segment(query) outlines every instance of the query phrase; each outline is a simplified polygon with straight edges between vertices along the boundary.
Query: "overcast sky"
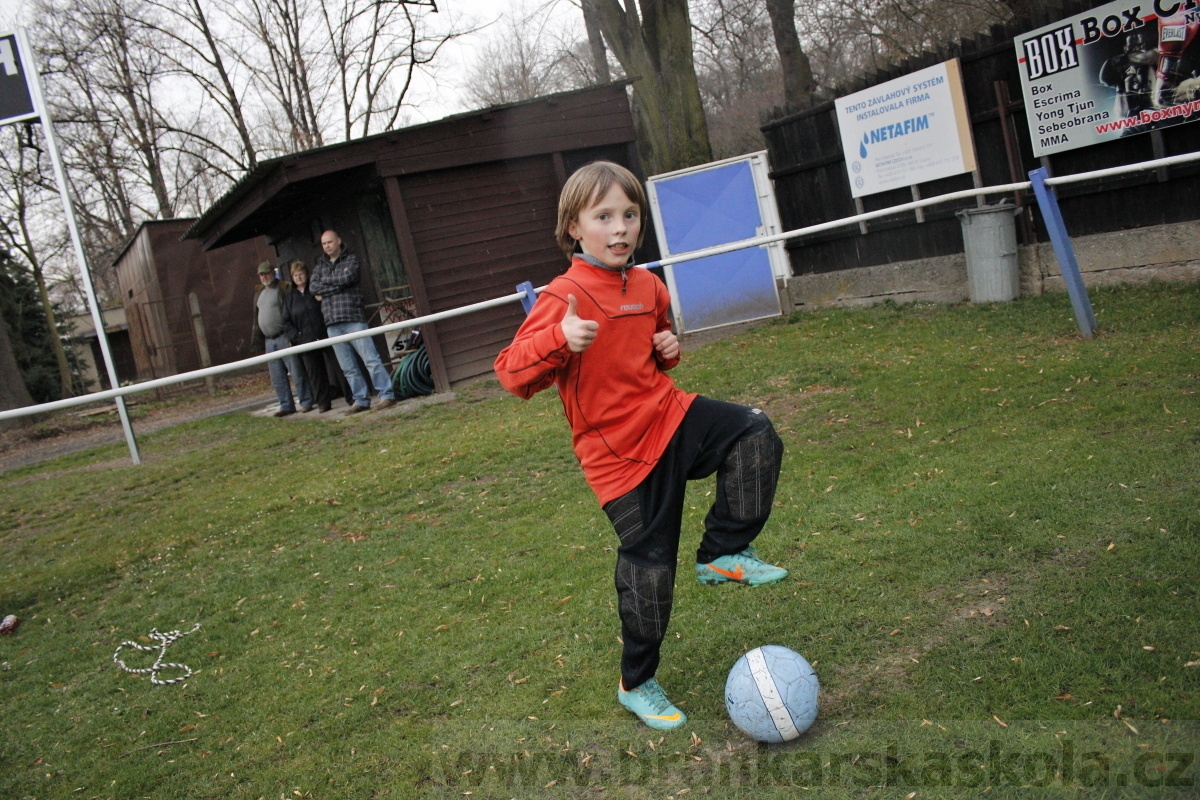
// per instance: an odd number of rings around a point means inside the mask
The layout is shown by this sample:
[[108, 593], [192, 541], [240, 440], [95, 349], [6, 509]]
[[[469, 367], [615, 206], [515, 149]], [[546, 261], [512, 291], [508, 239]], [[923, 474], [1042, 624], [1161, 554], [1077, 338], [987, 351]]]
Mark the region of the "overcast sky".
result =
[[[513, 8], [541, 8], [550, 3], [553, 15], [564, 24], [578, 27], [578, 36], [583, 37], [582, 15], [570, 0], [436, 0], [439, 16], [446, 20], [459, 19], [472, 22], [471, 27], [482, 27], [480, 31], [449, 43], [435, 62], [438, 67], [436, 82], [426, 82], [416, 87], [411, 98], [420, 105], [410, 114], [410, 123], [426, 122], [469, 109], [462, 97], [462, 87], [479, 46], [489, 35], [495, 35], [496, 22], [503, 15], [511, 14]], [[29, 0], [0, 0], [0, 32], [10, 31], [22, 24], [32, 4]]]
[[475, 61], [478, 46], [488, 38], [496, 36], [501, 25], [495, 24], [501, 17], [509, 15], [532, 16], [539, 20], [548, 16], [553, 18], [552, 26], [573, 29], [576, 37], [585, 37], [581, 11], [573, 0], [436, 0], [440, 12], [475, 20], [475, 26], [485, 26], [479, 32], [452, 42], [447, 46], [441, 81], [459, 91], [447, 91], [444, 97], [435, 97], [423, 102], [420, 111], [427, 121], [468, 109], [458, 95], [466, 80], [467, 71]]

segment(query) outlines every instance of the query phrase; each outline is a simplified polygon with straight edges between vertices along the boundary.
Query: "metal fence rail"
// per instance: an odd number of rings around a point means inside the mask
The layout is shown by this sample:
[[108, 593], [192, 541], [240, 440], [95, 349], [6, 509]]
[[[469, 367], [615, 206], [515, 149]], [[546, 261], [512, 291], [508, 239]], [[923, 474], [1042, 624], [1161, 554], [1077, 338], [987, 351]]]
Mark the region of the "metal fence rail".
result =
[[[407, 329], [515, 302], [531, 302], [530, 291], [536, 294], [546, 287], [525, 288], [515, 293], [449, 310], [326, 339], [220, 365], [85, 395], [22, 408], [0, 411], [0, 420], [29, 416], [112, 399], [265, 364], [269, 361], [364, 337]], [[831, 229], [943, 203], [974, 197], [1008, 193], [1032, 188], [1032, 180], [953, 192], [811, 226], [676, 255], [636, 266], [646, 268], [678, 263], [805, 236]], [[1049, 186], [1063, 185], [1170, 166], [1200, 160], [1200, 151], [1105, 169], [1046, 179], [1044, 183]]]

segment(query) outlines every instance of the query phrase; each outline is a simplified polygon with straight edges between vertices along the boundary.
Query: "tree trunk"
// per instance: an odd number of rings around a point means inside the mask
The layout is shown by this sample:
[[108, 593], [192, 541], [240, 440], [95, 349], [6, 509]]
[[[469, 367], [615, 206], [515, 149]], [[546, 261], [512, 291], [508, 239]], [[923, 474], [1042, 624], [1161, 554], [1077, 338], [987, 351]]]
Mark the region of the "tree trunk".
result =
[[28, 260], [45, 316], [49, 339], [55, 356], [60, 378], [61, 396], [65, 398], [74, 396], [73, 384], [69, 365], [59, 332], [52, 304], [50, 300], [41, 262], [35, 249], [27, 218], [28, 208], [23, 202], [17, 212], [17, 223], [25, 246], [22, 251]]
[[234, 122], [241, 143], [246, 161], [245, 168], [250, 172], [257, 164], [257, 154], [246, 123], [239, 94], [234, 86], [226, 68], [218, 45], [199, 0], [191, 0], [191, 9], [194, 14], [193, 24], [199, 29], [211, 54], [211, 64], [218, 73], [228, 107], [226, 112]]
[[51, 344], [59, 370], [62, 397], [66, 398], [74, 396], [71, 374], [64, 347], [58, 329], [56, 317], [49, 296], [44, 276], [40, 267], [35, 267], [33, 273], [39, 297], [45, 316]]
[[652, 175], [712, 161], [712, 153], [694, 66], [690, 22], [686, 0], [642, 0], [640, 20], [635, 0], [627, 0], [625, 9], [615, 0], [593, 0], [597, 19], [607, 43], [625, 72], [633, 80], [634, 120], [643, 167]]
[[[12, 349], [7, 325], [0, 319], [0, 410], [6, 410], [33, 405], [33, 401], [26, 387]], [[0, 423], [0, 429], [12, 428], [19, 424], [19, 420], [5, 420]]]
[[810, 101], [813, 89], [813, 78], [810, 62], [799, 41], [796, 29], [794, 0], [765, 0], [782, 70], [785, 103], [790, 106], [806, 104]]
[[611, 81], [606, 48], [595, 8], [595, 0], [582, 0], [582, 10], [597, 84], [604, 84]]

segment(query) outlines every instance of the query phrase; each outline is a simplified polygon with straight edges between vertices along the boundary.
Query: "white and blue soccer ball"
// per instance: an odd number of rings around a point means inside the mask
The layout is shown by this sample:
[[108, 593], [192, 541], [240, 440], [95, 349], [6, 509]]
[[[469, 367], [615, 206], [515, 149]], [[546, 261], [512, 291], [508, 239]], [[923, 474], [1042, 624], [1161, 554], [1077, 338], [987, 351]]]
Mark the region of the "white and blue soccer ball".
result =
[[797, 738], [811, 726], [817, 717], [819, 685], [818, 679], [809, 662], [798, 653], [780, 645], [764, 645], [748, 652], [738, 659], [728, 674], [725, 690], [726, 707], [731, 719], [738, 728], [758, 742], [779, 743]]

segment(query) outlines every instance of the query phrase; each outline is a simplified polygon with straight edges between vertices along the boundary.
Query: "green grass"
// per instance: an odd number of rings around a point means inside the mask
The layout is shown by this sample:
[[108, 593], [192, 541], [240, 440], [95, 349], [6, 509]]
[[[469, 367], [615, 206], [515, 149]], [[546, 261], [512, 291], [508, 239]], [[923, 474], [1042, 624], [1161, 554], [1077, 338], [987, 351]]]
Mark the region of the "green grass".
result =
[[[1092, 290], [1101, 334], [1081, 341], [1064, 294], [987, 307], [882, 307], [807, 313], [689, 353], [674, 375], [683, 388], [767, 409], [788, 447], [774, 515], [757, 546], [793, 572], [780, 586], [698, 586], [684, 557], [660, 680], [692, 719], [680, 732], [652, 735], [615, 704], [619, 645], [612, 584], [614, 534], [579, 474], [558, 400], [550, 391], [525, 404], [482, 382], [419, 412], [283, 423], [234, 413], [142, 437], [143, 466], [130, 467], [122, 446], [106, 447], [0, 476], [0, 611], [22, 618], [16, 635], [0, 639], [0, 798], [102, 797], [797, 797], [805, 786], [823, 797], [991, 796], [1065, 796], [1197, 796], [1200, 725], [1199, 608], [1200, 286]], [[725, 672], [747, 647], [784, 643], [813, 661], [822, 683], [821, 718], [806, 736], [781, 748], [753, 745], [727, 722], [722, 699]], [[112, 664], [119, 642], [200, 623], [201, 629], [170, 647], [165, 658], [198, 670], [185, 684], [159, 687]], [[682, 552], [696, 544], [712, 481], [692, 485]], [[154, 659], [122, 650], [131, 667]]]

